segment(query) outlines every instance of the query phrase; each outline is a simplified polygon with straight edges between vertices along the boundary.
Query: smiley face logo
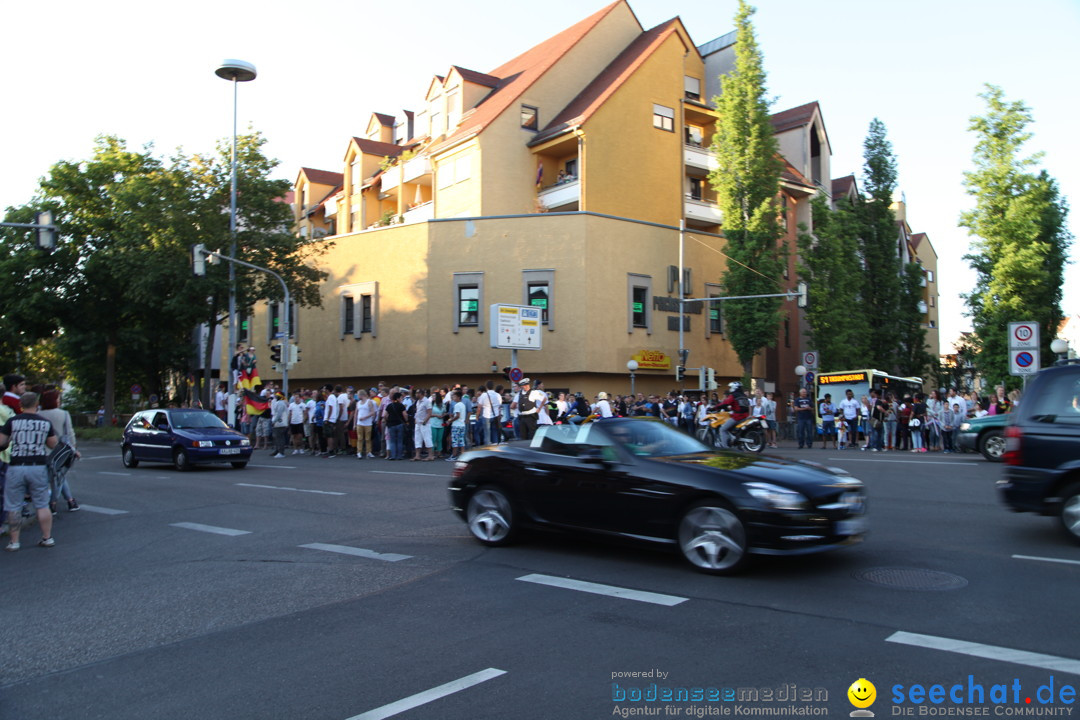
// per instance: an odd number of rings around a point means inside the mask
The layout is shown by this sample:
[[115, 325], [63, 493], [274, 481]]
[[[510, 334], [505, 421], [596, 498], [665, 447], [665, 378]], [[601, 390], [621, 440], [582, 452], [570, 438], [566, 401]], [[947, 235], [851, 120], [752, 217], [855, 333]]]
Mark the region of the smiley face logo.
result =
[[860, 709], [864, 709], [873, 704], [876, 698], [876, 688], [872, 683], [864, 678], [860, 678], [851, 685], [848, 690], [848, 696], [849, 700], [853, 706]]

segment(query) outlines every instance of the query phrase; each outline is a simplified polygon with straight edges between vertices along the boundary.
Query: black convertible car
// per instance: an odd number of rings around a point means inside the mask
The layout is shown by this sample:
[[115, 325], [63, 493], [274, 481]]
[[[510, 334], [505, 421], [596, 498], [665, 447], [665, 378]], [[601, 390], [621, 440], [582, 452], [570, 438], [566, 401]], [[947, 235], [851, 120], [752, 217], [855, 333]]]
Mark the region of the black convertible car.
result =
[[820, 551], [860, 541], [866, 532], [864, 484], [836, 469], [774, 457], [717, 451], [659, 421], [636, 419], [610, 419], [582, 425], [543, 426], [532, 440], [485, 447], [465, 453], [455, 466], [449, 488], [452, 507], [480, 543], [497, 546], [511, 541], [523, 525], [583, 530], [673, 546], [698, 569], [715, 574], [729, 574], [743, 567], [751, 554], [796, 554]]

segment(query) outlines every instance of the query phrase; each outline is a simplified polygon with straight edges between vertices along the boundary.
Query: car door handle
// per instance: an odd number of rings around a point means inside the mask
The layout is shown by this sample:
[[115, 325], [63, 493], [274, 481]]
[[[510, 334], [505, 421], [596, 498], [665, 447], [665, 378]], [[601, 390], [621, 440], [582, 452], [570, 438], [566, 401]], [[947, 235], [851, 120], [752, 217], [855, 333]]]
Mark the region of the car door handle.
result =
[[529, 472], [545, 476], [550, 475], [553, 471], [533, 466], [525, 466], [525, 469]]

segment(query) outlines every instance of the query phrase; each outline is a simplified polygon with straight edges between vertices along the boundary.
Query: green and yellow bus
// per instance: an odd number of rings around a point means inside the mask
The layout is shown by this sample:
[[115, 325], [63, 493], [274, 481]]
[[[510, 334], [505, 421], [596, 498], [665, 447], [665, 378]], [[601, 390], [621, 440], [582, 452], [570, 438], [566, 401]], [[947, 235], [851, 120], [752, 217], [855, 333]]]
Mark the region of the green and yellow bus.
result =
[[833, 403], [837, 406], [844, 397], [847, 390], [852, 390], [855, 399], [860, 401], [863, 396], [869, 397], [870, 389], [877, 389], [881, 398], [890, 391], [898, 401], [906, 395], [913, 395], [923, 390], [922, 378], [893, 376], [878, 370], [865, 369], [823, 373], [816, 375], [814, 379], [814, 415], [816, 423], [820, 428], [821, 421], [818, 411], [819, 404], [823, 401], [825, 394], [830, 394]]

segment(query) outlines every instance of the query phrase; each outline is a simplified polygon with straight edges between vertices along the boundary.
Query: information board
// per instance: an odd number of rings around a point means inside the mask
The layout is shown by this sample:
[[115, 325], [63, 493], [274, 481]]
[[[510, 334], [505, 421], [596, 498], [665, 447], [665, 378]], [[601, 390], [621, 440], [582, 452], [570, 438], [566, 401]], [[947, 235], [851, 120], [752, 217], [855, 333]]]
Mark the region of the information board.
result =
[[498, 304], [492, 304], [490, 308], [490, 321], [491, 335], [490, 346], [494, 348], [536, 350], [542, 349], [542, 308], [538, 307]]

